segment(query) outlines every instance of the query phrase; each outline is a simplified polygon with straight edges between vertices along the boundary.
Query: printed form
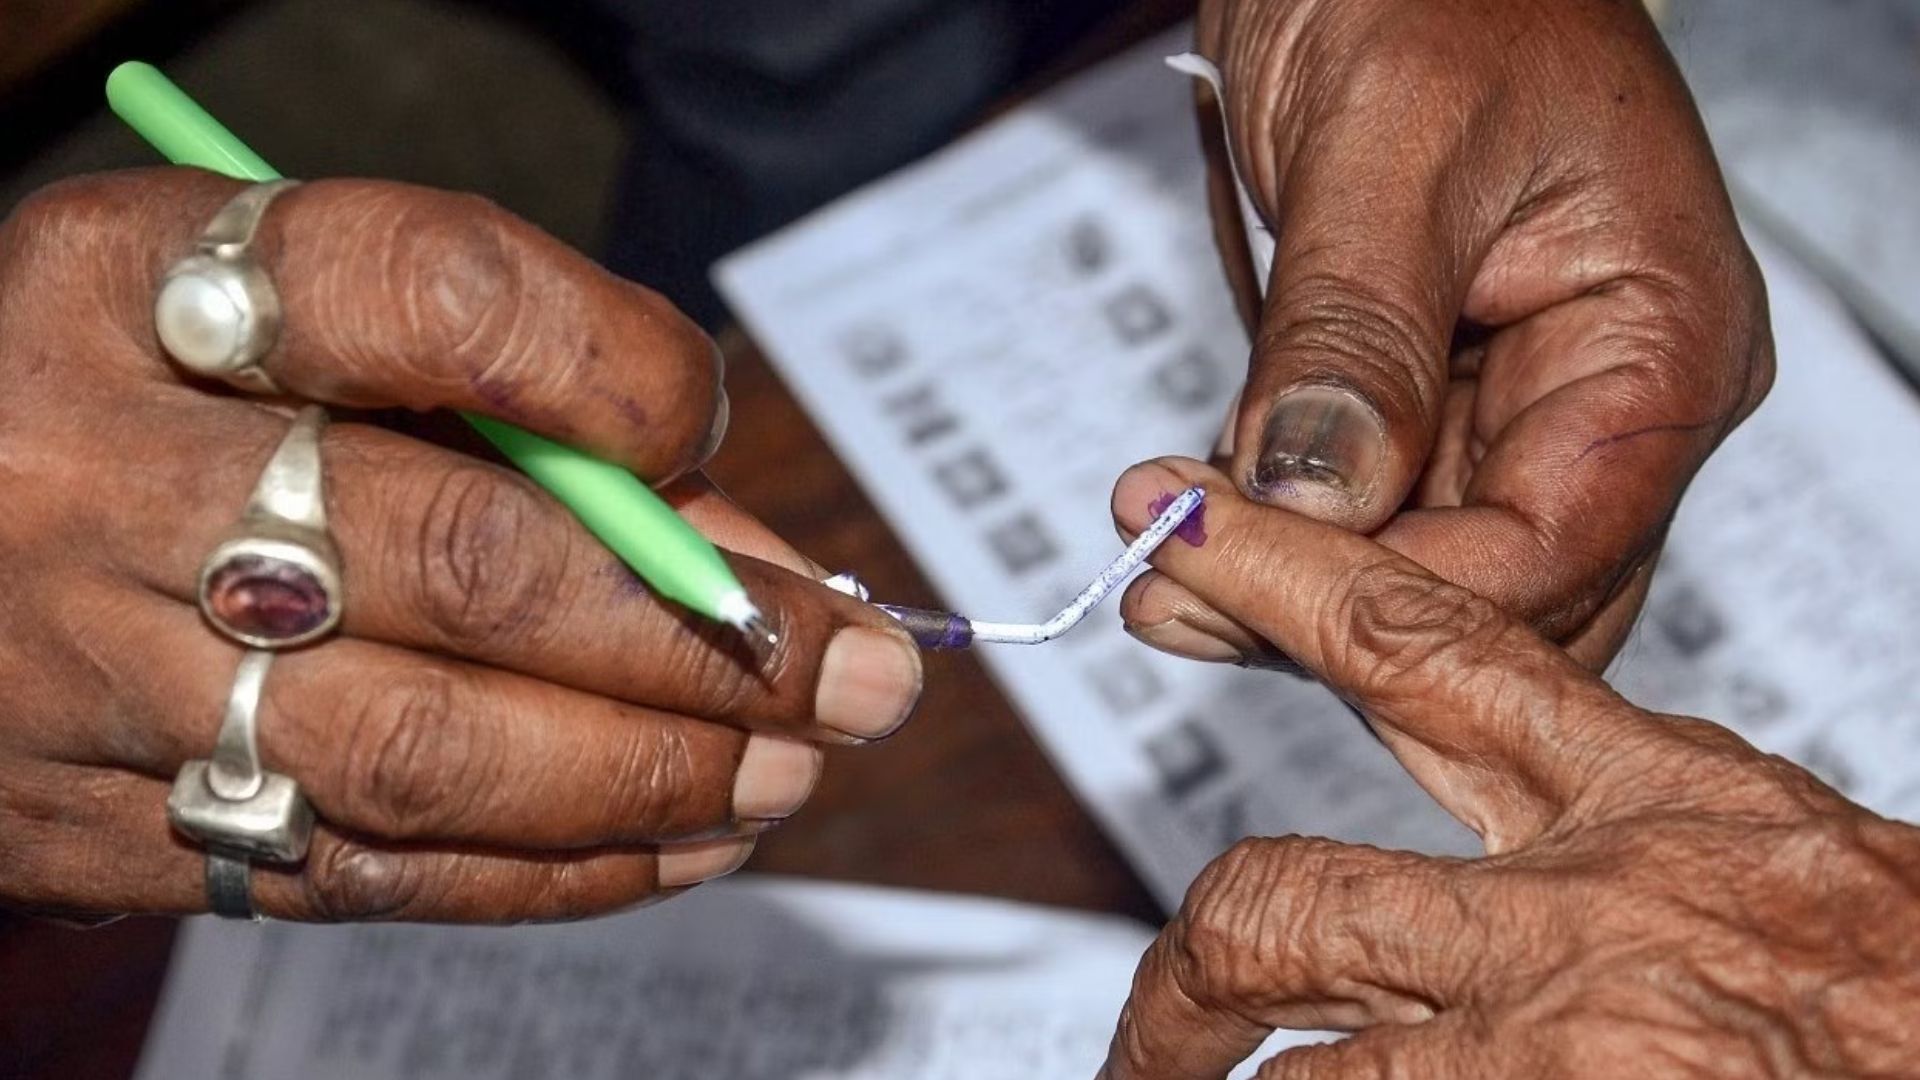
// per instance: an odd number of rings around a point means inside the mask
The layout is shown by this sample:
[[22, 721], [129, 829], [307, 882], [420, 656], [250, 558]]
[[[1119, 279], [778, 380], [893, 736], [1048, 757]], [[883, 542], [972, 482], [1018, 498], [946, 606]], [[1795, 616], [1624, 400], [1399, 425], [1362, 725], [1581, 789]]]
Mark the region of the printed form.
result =
[[[527, 1080], [538, 1077], [595, 1080], [1037, 1080], [1092, 1076], [1103, 1060], [1138, 959], [1152, 934], [1131, 921], [959, 897], [747, 876], [716, 882], [670, 904], [587, 923], [516, 928], [258, 925], [194, 918], [184, 928], [137, 1080]], [[1271, 1039], [1258, 1059], [1321, 1037], [1289, 1033]]]
[[[733, 306], [952, 608], [985, 619], [1044, 619], [1120, 549], [1107, 508], [1112, 482], [1131, 463], [1170, 452], [1205, 457], [1244, 373], [1248, 347], [1212, 250], [1189, 80], [1162, 63], [1187, 45], [1184, 31], [1147, 44], [1024, 106], [919, 165], [869, 187], [725, 261], [715, 275]], [[1817, 281], [1756, 238], [1772, 292], [1781, 374], [1771, 399], [1710, 462], [1684, 503], [1643, 621], [1613, 676], [1637, 703], [1723, 721], [1764, 748], [1799, 760], [1879, 812], [1920, 819], [1920, 478], [1920, 406]], [[1242, 835], [1299, 833], [1437, 852], [1472, 853], [1478, 844], [1424, 795], [1345, 708], [1324, 690], [1293, 678], [1162, 658], [1126, 636], [1109, 610], [1054, 645], [978, 649], [1063, 773], [1170, 907], [1205, 863]]]

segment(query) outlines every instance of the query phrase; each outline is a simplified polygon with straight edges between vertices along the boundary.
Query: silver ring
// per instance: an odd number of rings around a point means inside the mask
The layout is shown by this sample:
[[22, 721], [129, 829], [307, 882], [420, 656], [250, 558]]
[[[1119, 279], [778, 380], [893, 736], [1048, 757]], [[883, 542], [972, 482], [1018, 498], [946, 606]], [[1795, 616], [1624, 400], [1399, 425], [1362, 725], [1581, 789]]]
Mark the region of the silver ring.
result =
[[251, 861], [243, 855], [225, 853], [210, 848], [206, 854], [205, 876], [205, 890], [211, 913], [222, 918], [260, 921], [261, 917], [254, 909], [251, 892]]
[[198, 603], [209, 623], [226, 637], [253, 648], [284, 649], [311, 642], [337, 627], [344, 601], [339, 552], [328, 531], [324, 500], [321, 436], [327, 417], [320, 406], [304, 406], [262, 473], [239, 522], [204, 560], [198, 580]]
[[245, 653], [236, 672], [212, 758], [188, 761], [180, 768], [166, 803], [169, 820], [178, 831], [206, 845], [211, 854], [296, 865], [306, 857], [314, 821], [312, 809], [295, 780], [262, 768], [257, 747], [258, 706], [274, 653], [256, 650]]
[[174, 264], [164, 276], [154, 300], [155, 329], [164, 348], [179, 363], [195, 373], [224, 381], [244, 391], [277, 396], [281, 390], [259, 363], [273, 345], [281, 326], [281, 305], [271, 280], [249, 251], [256, 231], [272, 199], [299, 183], [290, 179], [246, 187], [219, 211], [201, 235], [194, 253]]

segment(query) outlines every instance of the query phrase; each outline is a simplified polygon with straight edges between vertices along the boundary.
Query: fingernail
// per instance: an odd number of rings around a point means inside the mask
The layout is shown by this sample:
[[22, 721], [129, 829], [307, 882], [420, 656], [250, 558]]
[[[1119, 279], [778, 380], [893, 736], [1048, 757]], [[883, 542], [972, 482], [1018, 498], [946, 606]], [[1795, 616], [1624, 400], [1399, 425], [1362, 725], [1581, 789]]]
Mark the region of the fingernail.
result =
[[663, 888], [686, 887], [727, 875], [739, 869], [747, 860], [754, 848], [754, 839], [747, 838], [674, 846], [661, 849], [657, 864], [658, 885]]
[[1436, 1018], [1437, 1012], [1433, 1007], [1423, 1002], [1413, 1001], [1401, 1001], [1389, 1005], [1386, 1009], [1388, 1022], [1410, 1026], [1429, 1022]]
[[725, 390], [721, 389], [718, 393], [714, 422], [707, 440], [696, 459], [698, 466], [704, 466], [717, 454], [727, 433], [730, 422], [730, 399]]
[[735, 818], [748, 821], [773, 821], [787, 818], [799, 809], [811, 793], [819, 777], [824, 759], [820, 749], [808, 743], [755, 733], [748, 740], [737, 771], [733, 794]]
[[1290, 494], [1289, 487], [1306, 483], [1334, 489], [1354, 499], [1362, 498], [1371, 488], [1385, 452], [1385, 429], [1378, 413], [1356, 394], [1341, 387], [1309, 385], [1293, 389], [1275, 402], [1269, 413], [1249, 486], [1260, 497]]
[[919, 697], [923, 680], [920, 654], [907, 640], [882, 631], [860, 627], [848, 627], [835, 634], [823, 659], [816, 701], [816, 718], [821, 725], [863, 741], [886, 737], [904, 723]]
[[1241, 662], [1243, 655], [1239, 648], [1226, 641], [1186, 624], [1175, 618], [1160, 623], [1144, 626], [1129, 625], [1124, 628], [1132, 636], [1159, 651], [1191, 660], [1213, 663]]

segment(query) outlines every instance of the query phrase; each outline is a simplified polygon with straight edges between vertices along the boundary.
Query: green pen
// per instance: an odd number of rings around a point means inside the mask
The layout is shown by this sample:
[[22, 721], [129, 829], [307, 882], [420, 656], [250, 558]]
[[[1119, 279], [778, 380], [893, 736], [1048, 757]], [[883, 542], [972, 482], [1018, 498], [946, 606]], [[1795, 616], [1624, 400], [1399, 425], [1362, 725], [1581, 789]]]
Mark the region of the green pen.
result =
[[[564, 504], [596, 537], [658, 593], [706, 617], [737, 627], [758, 645], [776, 645], [776, 635], [715, 547], [674, 511], [669, 504], [630, 471], [492, 418], [463, 413], [465, 419], [517, 466]], [[279, 179], [281, 175], [153, 66], [130, 61], [117, 67], [107, 79], [106, 92], [112, 110], [169, 161], [255, 182]]]

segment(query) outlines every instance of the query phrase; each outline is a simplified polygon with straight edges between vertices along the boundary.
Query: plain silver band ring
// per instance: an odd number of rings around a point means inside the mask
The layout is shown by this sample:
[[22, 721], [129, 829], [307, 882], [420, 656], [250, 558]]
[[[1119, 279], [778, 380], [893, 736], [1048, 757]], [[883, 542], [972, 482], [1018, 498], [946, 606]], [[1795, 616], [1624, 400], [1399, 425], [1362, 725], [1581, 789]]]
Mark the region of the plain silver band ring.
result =
[[245, 857], [226, 853], [216, 849], [209, 849], [206, 854], [205, 887], [211, 913], [223, 918], [257, 921], [261, 918], [254, 908], [251, 892], [251, 862]]

